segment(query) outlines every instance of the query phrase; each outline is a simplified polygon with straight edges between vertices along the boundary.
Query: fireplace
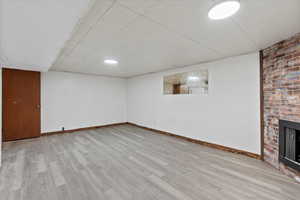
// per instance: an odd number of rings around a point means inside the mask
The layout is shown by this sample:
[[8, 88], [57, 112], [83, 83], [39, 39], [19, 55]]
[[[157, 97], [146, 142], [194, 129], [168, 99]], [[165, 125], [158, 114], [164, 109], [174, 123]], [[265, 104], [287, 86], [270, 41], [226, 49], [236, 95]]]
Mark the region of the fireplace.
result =
[[293, 122], [289, 121], [281, 120], [279, 122], [279, 160], [283, 163], [290, 167], [299, 171], [300, 171], [300, 123]]

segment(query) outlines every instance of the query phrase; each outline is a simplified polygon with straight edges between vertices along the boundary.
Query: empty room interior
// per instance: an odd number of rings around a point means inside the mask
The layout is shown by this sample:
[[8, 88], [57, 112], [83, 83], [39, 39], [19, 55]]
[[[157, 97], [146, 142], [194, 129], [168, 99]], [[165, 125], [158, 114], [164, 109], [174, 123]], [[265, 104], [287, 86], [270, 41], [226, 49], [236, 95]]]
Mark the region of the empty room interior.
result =
[[0, 127], [0, 200], [7, 200], [300, 200], [300, 0], [43, 0], [0, 0]]

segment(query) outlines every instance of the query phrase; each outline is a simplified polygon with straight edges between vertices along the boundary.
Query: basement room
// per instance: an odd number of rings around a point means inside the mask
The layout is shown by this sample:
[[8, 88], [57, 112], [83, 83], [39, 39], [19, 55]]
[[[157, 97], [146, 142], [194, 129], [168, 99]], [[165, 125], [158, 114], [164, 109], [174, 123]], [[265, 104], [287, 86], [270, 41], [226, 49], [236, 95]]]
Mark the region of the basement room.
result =
[[300, 0], [43, 0], [0, 0], [0, 125], [0, 200], [300, 200]]

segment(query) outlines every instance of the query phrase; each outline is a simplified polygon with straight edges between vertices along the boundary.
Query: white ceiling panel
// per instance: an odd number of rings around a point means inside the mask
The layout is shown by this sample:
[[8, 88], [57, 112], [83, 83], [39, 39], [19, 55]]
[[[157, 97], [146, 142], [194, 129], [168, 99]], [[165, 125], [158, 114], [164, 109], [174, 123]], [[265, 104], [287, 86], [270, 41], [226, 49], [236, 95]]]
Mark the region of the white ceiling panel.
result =
[[[175, 67], [202, 61], [201, 58], [215, 59], [219, 56], [214, 52], [197, 44], [192, 41], [174, 34], [163, 26], [145, 18], [137, 17], [133, 12], [131, 14], [121, 15], [131, 11], [117, 5], [118, 8], [113, 9], [111, 13], [107, 15], [106, 19], [96, 27], [74, 51], [68, 59], [64, 59], [65, 62], [60, 65], [66, 71], [74, 70], [78, 71], [82, 70], [81, 66], [85, 66], [85, 73], [107, 74], [115, 76], [129, 76], [144, 73], [145, 70], [149, 72], [166, 69], [171, 67]], [[103, 60], [109, 58], [117, 59], [120, 63], [117, 67], [111, 67], [104, 64]], [[126, 22], [122, 28], [116, 29], [116, 25], [122, 21]], [[111, 21], [116, 19], [116, 15], [121, 16], [117, 19], [122, 19], [117, 22]], [[53, 70], [60, 70], [59, 67], [54, 67]], [[105, 23], [107, 19], [112, 23]]]
[[[51, 66], [51, 70], [107, 75], [123, 77], [127, 77], [184, 66], [257, 51], [294, 34], [300, 32], [300, 0], [241, 0], [241, 9], [237, 14], [227, 19], [216, 21], [208, 19], [208, 10], [213, 4], [214, 0], [60, 0], [48, 0], [44, 1], [32, 0], [0, 0], [1, 4], [0, 23], [0, 62], [14, 66], [23, 66], [28, 69], [33, 69], [41, 71], [46, 70]], [[103, 63], [104, 59], [115, 59], [119, 61], [118, 66], [108, 66]]]
[[240, 26], [245, 33], [251, 40], [255, 42], [259, 49], [265, 48], [277, 42], [288, 38], [295, 34], [300, 32], [300, 0], [243, 0], [241, 6], [241, 10], [231, 19]]
[[[119, 40], [117, 37], [118, 33], [122, 31], [125, 27], [133, 21], [137, 19], [138, 15], [124, 7], [118, 4], [114, 4], [106, 13], [103, 17], [98, 19], [93, 26], [93, 28], [86, 32], [86, 34], [81, 38], [79, 43], [71, 48], [64, 50], [64, 54], [55, 64], [52, 69], [59, 71], [63, 70], [66, 71], [73, 71], [85, 73], [89, 73], [95, 69], [102, 69], [98, 67], [98, 66], [103, 64], [103, 60], [109, 58], [114, 58], [116, 59], [120, 57], [120, 51], [116, 48], [120, 48]], [[76, 44], [74, 43], [72, 38], [68, 43]], [[82, 66], [86, 66], [84, 68], [85, 71], [82, 70]], [[99, 73], [97, 70], [93, 73]], [[79, 37], [76, 35], [75, 40]], [[105, 67], [103, 70], [105, 73]]]
[[74, 27], [78, 20], [87, 10], [89, 4], [89, 0], [24, 0], [1, 0], [0, 27], [0, 38], [1, 54], [5, 59], [4, 64], [11, 67], [29, 69], [43, 71], [47, 71], [51, 64], [55, 61], [60, 50], [64, 45], [65, 41], [69, 38]]
[[245, 36], [244, 32], [229, 19], [215, 21], [211, 20], [207, 17], [209, 8], [213, 5], [212, 1], [202, 0], [187, 0], [183, 1], [176, 0], [172, 1], [165, 1], [159, 6], [148, 9], [144, 14], [155, 21], [164, 25], [174, 32], [182, 35], [182, 36], [190, 38], [198, 42], [205, 47], [210, 48], [214, 50], [223, 56], [230, 56], [238, 54], [242, 52], [249, 52], [256, 48], [255, 44]]

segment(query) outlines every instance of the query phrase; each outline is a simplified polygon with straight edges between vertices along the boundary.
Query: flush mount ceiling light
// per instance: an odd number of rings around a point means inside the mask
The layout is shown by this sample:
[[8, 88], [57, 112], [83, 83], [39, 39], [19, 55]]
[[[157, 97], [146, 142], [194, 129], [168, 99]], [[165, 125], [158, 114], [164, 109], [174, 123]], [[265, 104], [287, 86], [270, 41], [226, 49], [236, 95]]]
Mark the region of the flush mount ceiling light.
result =
[[240, 9], [240, 1], [238, 0], [224, 0], [222, 1], [220, 3], [220, 1], [212, 7], [209, 11], [208, 15], [210, 19], [217, 20], [224, 19], [233, 15]]
[[188, 80], [192, 81], [196, 81], [200, 80], [200, 78], [196, 76], [190, 76], [189, 75]]
[[104, 60], [105, 65], [106, 64], [113, 65], [117, 65], [118, 63], [118, 61], [116, 60], [111, 59], [108, 59]]

